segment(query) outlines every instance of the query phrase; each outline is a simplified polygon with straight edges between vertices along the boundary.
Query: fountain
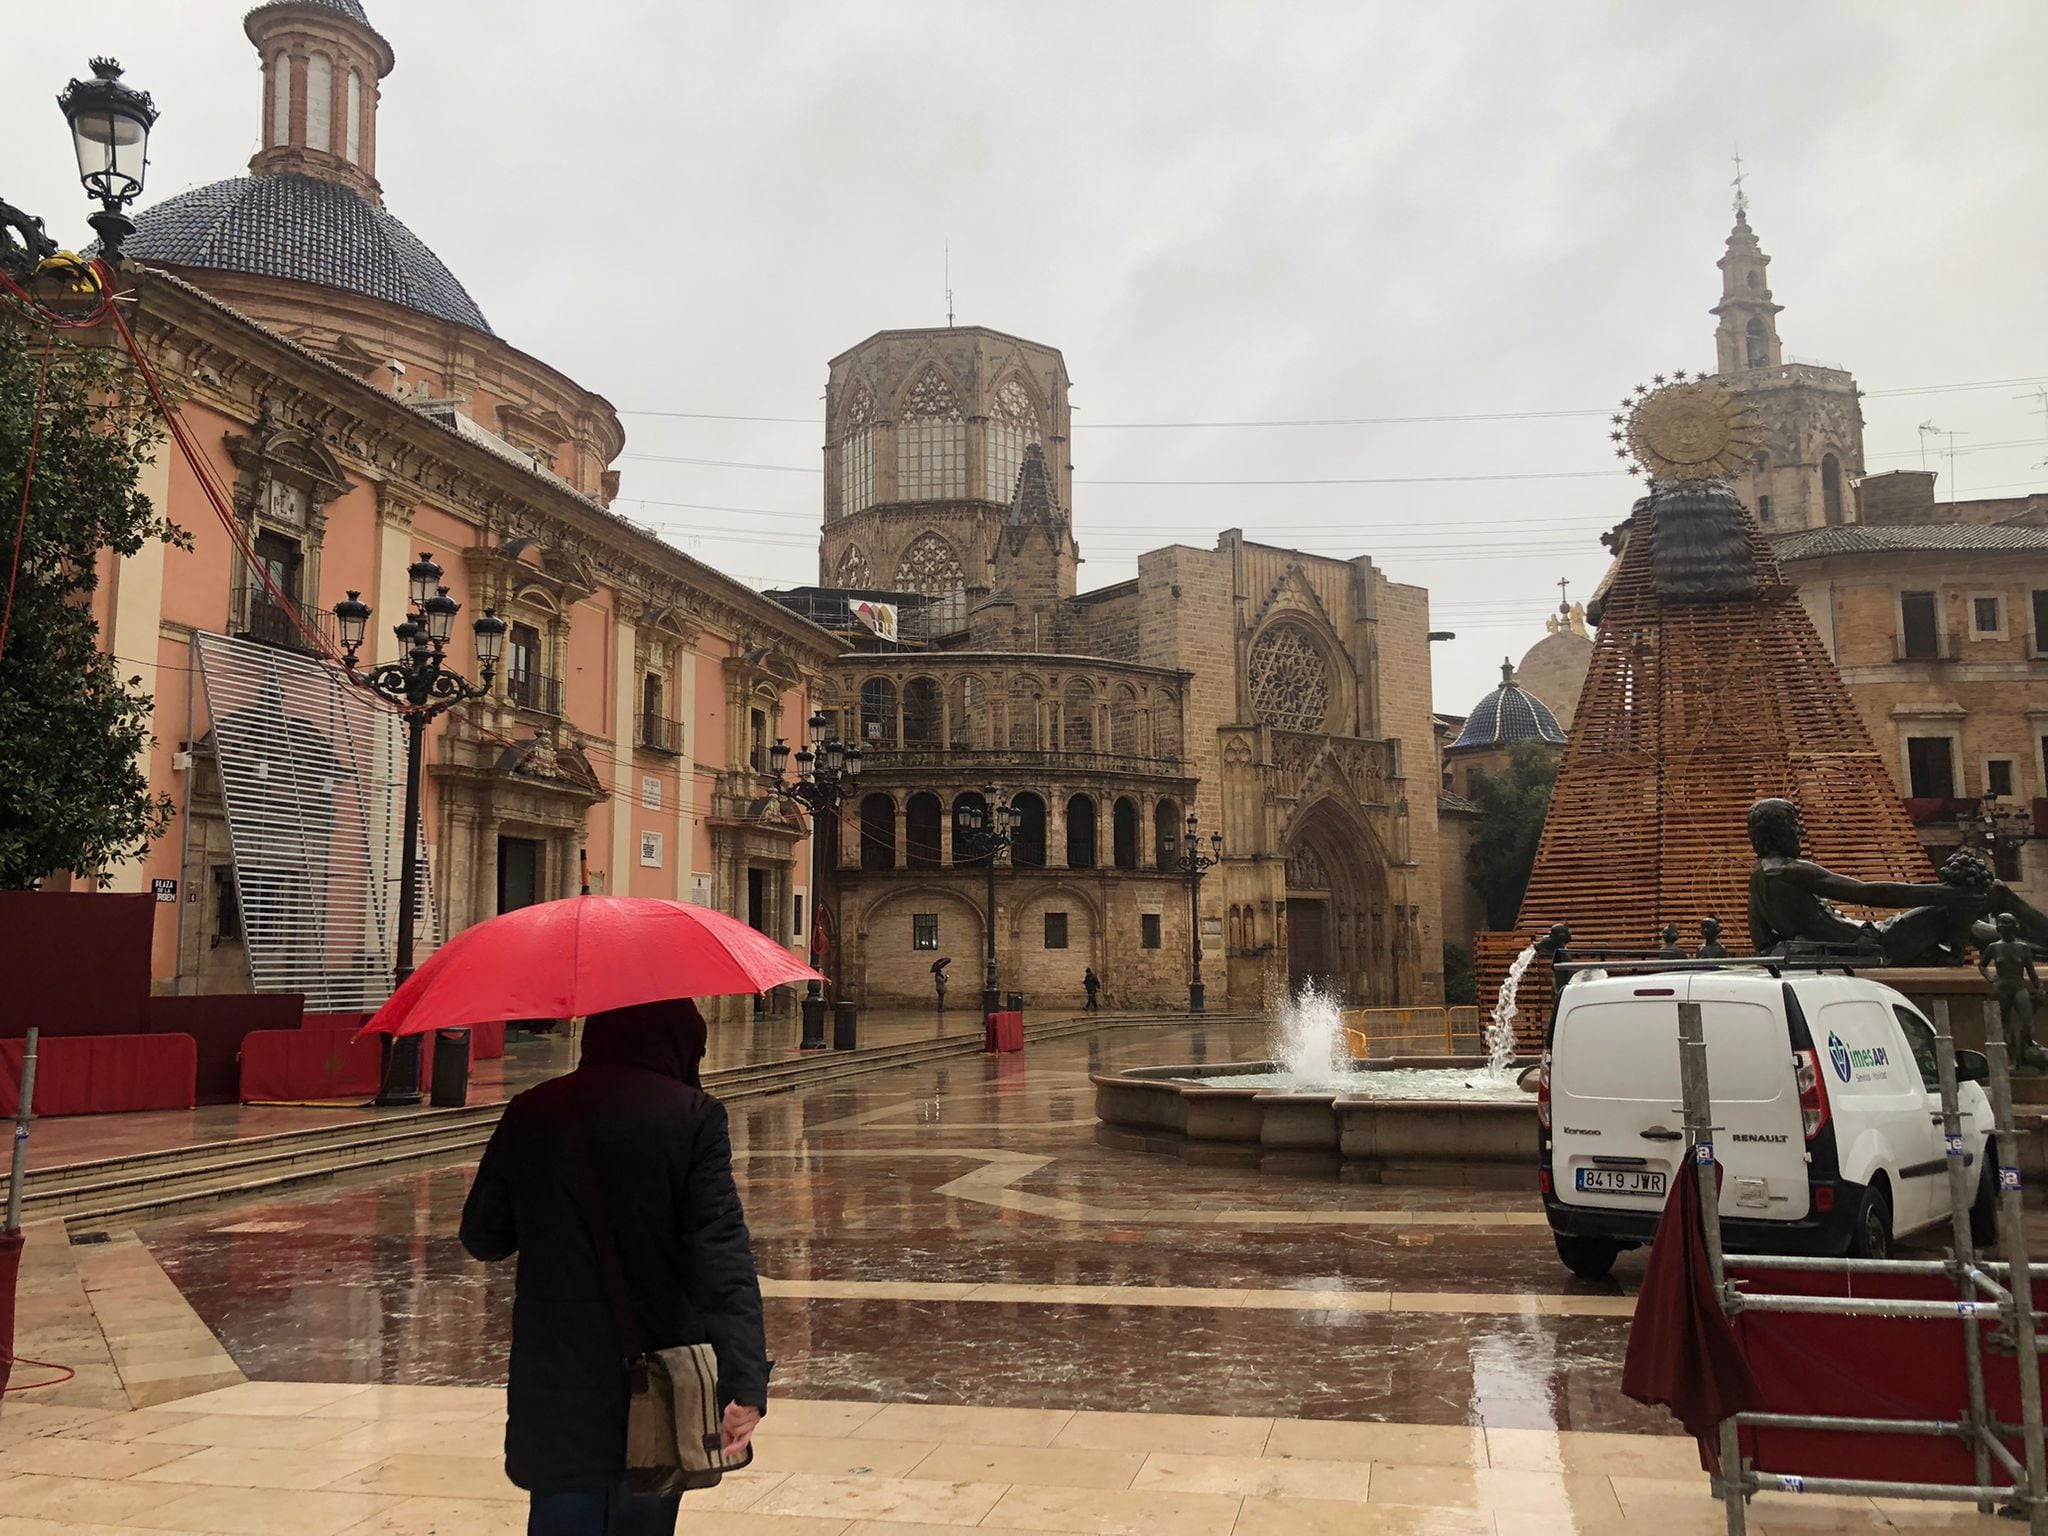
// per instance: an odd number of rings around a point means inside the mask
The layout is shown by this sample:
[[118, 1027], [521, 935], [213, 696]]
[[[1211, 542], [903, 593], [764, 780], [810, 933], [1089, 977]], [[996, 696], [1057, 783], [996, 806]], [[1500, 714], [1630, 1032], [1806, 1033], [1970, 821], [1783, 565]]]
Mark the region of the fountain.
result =
[[1396, 1179], [1513, 1184], [1525, 1181], [1538, 1153], [1533, 1097], [1523, 1086], [1514, 1037], [1515, 991], [1539, 949], [1533, 945], [1516, 960], [1486, 1027], [1486, 1057], [1434, 1056], [1363, 1060], [1353, 1057], [1339, 999], [1311, 985], [1270, 1005], [1269, 1061], [1145, 1067], [1095, 1075], [1099, 1141], [1136, 1150], [1174, 1151], [1190, 1163], [1340, 1177], [1358, 1183]]

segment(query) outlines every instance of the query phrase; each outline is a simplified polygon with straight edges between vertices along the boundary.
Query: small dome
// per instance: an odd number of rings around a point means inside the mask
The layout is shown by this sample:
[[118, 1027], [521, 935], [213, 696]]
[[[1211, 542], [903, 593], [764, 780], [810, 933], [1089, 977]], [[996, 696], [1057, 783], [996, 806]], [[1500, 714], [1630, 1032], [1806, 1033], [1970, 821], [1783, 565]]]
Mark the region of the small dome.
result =
[[348, 185], [301, 174], [238, 177], [182, 193], [135, 215], [136, 232], [124, 246], [129, 257], [173, 265], [248, 273], [343, 289], [494, 334], [472, 297], [435, 254], [392, 214]]
[[1567, 739], [1550, 708], [1516, 682], [1512, 663], [1502, 662], [1502, 683], [1478, 702], [1468, 716], [1460, 735], [1449, 749], [1509, 746], [1523, 740], [1538, 740], [1561, 746]]
[[370, 25], [368, 16], [358, 0], [267, 0], [267, 3], [257, 5], [247, 14], [254, 15], [261, 12], [282, 8], [287, 5], [310, 5], [319, 9], [332, 10], [366, 26]]

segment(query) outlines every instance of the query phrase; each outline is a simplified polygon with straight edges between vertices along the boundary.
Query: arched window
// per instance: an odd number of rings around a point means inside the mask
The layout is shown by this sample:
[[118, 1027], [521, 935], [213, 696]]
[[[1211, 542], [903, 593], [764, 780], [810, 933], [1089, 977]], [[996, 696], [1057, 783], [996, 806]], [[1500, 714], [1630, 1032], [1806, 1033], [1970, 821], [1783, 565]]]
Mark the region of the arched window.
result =
[[1156, 867], [1161, 870], [1172, 869], [1178, 860], [1181, 829], [1180, 811], [1177, 802], [1170, 799], [1162, 799], [1155, 808], [1154, 821]]
[[966, 421], [951, 387], [936, 367], [928, 365], [906, 398], [897, 427], [897, 497], [903, 501], [956, 499], [966, 496]]
[[874, 581], [867, 558], [858, 545], [850, 544], [843, 549], [835, 570], [834, 584], [840, 588], [856, 590], [874, 590]]
[[1754, 269], [1747, 271], [1746, 278], [1747, 286], [1753, 290], [1761, 287], [1761, 279], [1759, 273]]
[[288, 54], [279, 51], [273, 62], [272, 73], [273, 88], [271, 133], [270, 138], [273, 145], [287, 145], [290, 139], [292, 100], [292, 60]]
[[663, 679], [659, 673], [649, 672], [643, 676], [642, 695], [642, 713], [649, 721], [662, 717]]
[[1261, 721], [1281, 729], [1304, 732], [1322, 731], [1328, 718], [1333, 695], [1332, 669], [1321, 645], [1304, 624], [1285, 620], [1269, 625], [1252, 645], [1247, 664], [1253, 706]]
[[861, 845], [860, 868], [870, 871], [893, 870], [896, 866], [896, 807], [893, 798], [887, 794], [872, 793], [861, 800]]
[[1837, 526], [1844, 521], [1842, 475], [1839, 459], [1833, 452], [1823, 456], [1821, 472], [1825, 523]]
[[1069, 868], [1088, 869], [1096, 868], [1098, 839], [1097, 806], [1093, 798], [1084, 794], [1076, 794], [1069, 799], [1066, 809], [1066, 861]]
[[860, 699], [860, 742], [865, 747], [893, 747], [897, 746], [896, 687], [888, 678], [871, 677], [862, 684]]
[[936, 599], [931, 612], [934, 634], [953, 633], [965, 620], [965, 574], [951, 544], [937, 533], [928, 531], [918, 536], [906, 549], [897, 568], [894, 590], [919, 593]]
[[1024, 791], [1012, 796], [1012, 803], [1020, 814], [1011, 849], [1012, 864], [1020, 868], [1044, 868], [1046, 864], [1047, 818], [1045, 802], [1035, 793]]
[[1039, 695], [1035, 680], [1020, 677], [1013, 680], [1010, 686], [1009, 707], [1009, 748], [1014, 751], [1037, 751], [1041, 745]]
[[987, 803], [985, 797], [978, 791], [968, 791], [957, 794], [952, 803], [953, 830], [952, 835], [953, 863], [978, 865], [987, 862], [971, 853], [973, 835], [968, 826], [969, 821], [978, 819], [986, 826]]
[[312, 53], [307, 62], [306, 141], [307, 148], [331, 153], [332, 145], [331, 123], [333, 103], [332, 63], [324, 53]]
[[1120, 797], [1115, 801], [1113, 809], [1113, 863], [1117, 869], [1134, 870], [1139, 867], [1138, 837], [1139, 833], [1139, 814], [1135, 802], [1128, 797]]
[[987, 429], [985, 499], [1006, 504], [1013, 499], [1026, 446], [1043, 440], [1038, 412], [1029, 392], [1014, 375], [1005, 379], [995, 392]]
[[1747, 360], [1746, 366], [1753, 369], [1768, 367], [1770, 363], [1770, 345], [1766, 328], [1761, 318], [1753, 316], [1748, 323], [1746, 332]]
[[1228, 912], [1228, 952], [1233, 953], [1242, 953], [1246, 947], [1244, 933], [1243, 909], [1237, 905], [1232, 905]]
[[346, 158], [353, 164], [360, 164], [361, 154], [362, 83], [359, 73], [352, 68], [348, 76], [346, 90], [346, 120], [344, 126], [344, 141]]
[[1152, 732], [1151, 755], [1156, 758], [1177, 760], [1181, 756], [1182, 746], [1181, 712], [1177, 695], [1171, 689], [1161, 689], [1154, 695], [1152, 703]]
[[919, 792], [911, 795], [905, 806], [905, 846], [907, 867], [915, 869], [938, 868], [941, 862], [941, 819], [945, 809], [937, 795], [929, 792]]
[[1118, 686], [1111, 708], [1109, 727], [1109, 738], [1105, 745], [1106, 750], [1119, 755], [1134, 756], [1142, 755], [1140, 736], [1141, 709], [1135, 689], [1127, 684]]
[[956, 676], [948, 687], [949, 745], [956, 749], [966, 750], [989, 747], [990, 713], [985, 680], [976, 675]]
[[935, 747], [942, 744], [941, 692], [938, 682], [931, 677], [919, 677], [908, 680], [903, 690], [904, 744], [908, 747]]
[[1065, 685], [1061, 745], [1065, 750], [1081, 752], [1092, 751], [1094, 746], [1094, 690], [1085, 679], [1073, 678]]
[[874, 468], [874, 403], [872, 391], [864, 381], [857, 386], [844, 414], [840, 447], [841, 497], [840, 511], [842, 515], [862, 510], [874, 502], [873, 472]]

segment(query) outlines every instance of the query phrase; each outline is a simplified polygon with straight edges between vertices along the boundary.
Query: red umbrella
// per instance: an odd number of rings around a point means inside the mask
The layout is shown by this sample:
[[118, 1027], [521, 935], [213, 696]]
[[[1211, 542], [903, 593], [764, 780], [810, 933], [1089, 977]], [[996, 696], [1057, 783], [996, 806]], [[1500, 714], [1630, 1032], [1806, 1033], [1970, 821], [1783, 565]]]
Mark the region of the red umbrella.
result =
[[523, 908], [480, 923], [457, 935], [421, 965], [364, 1027], [362, 1033], [417, 1034], [441, 1028], [502, 1019], [564, 1018], [670, 998], [755, 994], [788, 982], [824, 979], [773, 939], [719, 911], [674, 900], [584, 895]]

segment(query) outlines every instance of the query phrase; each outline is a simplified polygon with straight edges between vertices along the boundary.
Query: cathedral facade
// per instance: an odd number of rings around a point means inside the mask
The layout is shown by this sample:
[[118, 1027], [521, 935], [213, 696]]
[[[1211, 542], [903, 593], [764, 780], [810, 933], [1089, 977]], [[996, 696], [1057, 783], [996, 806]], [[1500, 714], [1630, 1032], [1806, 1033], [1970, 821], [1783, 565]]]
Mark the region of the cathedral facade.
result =
[[[1264, 545], [1233, 528], [1206, 548], [1175, 544], [1140, 555], [1135, 579], [1078, 593], [1066, 368], [1057, 350], [978, 327], [880, 332], [829, 365], [821, 587], [784, 598], [818, 616], [879, 602], [901, 615], [894, 642], [845, 623], [851, 647], [834, 666], [839, 730], [865, 750], [861, 794], [842, 816], [838, 835], [839, 985], [872, 1004], [930, 999], [933, 962], [955, 960], [954, 981], [970, 994], [985, 951], [987, 869], [966, 856], [960, 830], [992, 789], [1022, 811], [1017, 841], [998, 875], [994, 929], [1002, 984], [1036, 1006], [1079, 1001], [1084, 970], [1095, 970], [1112, 1005], [1184, 1005], [1198, 947], [1211, 1006], [1260, 1007], [1276, 989], [1312, 980], [1360, 1004], [1437, 1002], [1442, 979], [1426, 593], [1388, 580], [1367, 556], [1345, 561]], [[1190, 842], [1216, 862], [1197, 883], [1183, 868]]]

